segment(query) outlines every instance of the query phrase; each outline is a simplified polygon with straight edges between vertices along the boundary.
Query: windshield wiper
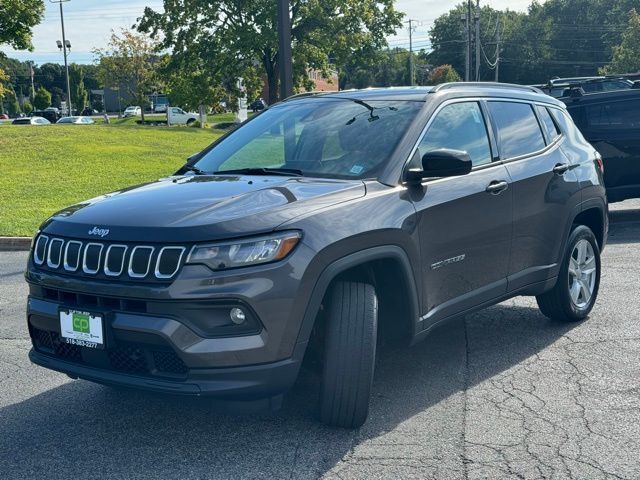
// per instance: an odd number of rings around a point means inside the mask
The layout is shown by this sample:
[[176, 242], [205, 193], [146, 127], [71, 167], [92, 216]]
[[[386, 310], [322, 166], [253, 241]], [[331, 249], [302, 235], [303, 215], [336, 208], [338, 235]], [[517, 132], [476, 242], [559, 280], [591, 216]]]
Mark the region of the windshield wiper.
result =
[[226, 170], [214, 172], [214, 174], [234, 174], [257, 175], [269, 175], [292, 176], [303, 176], [303, 172], [299, 169], [285, 168], [274, 168], [262, 167], [258, 168], [255, 167], [251, 168], [245, 168]]
[[184, 169], [189, 172], [192, 172], [197, 175], [207, 175], [208, 173], [193, 165], [187, 165]]

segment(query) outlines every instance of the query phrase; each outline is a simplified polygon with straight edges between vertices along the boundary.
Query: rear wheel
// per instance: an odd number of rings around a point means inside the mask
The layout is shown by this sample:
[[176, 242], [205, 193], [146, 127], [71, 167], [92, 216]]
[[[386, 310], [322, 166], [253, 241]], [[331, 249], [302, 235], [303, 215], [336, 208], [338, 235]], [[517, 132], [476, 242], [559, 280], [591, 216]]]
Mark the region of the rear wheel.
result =
[[570, 322], [584, 320], [593, 308], [596, 300], [599, 288], [601, 268], [599, 246], [593, 233], [587, 226], [577, 226], [571, 233], [556, 285], [552, 290], [536, 297], [540, 309], [544, 315], [553, 319]]
[[373, 378], [376, 352], [377, 326], [377, 299], [374, 287], [366, 283], [341, 281], [335, 283], [329, 295], [327, 311], [323, 374], [320, 397], [320, 419], [324, 424], [348, 428], [356, 428], [364, 423], [368, 414], [371, 386]]

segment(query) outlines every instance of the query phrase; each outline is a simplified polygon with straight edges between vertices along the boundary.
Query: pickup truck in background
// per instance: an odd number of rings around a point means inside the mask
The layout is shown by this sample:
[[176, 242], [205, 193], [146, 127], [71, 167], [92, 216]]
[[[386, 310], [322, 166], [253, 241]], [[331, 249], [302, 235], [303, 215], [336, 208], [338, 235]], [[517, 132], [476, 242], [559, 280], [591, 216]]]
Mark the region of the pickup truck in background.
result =
[[167, 107], [167, 121], [169, 125], [190, 125], [199, 119], [198, 113], [189, 113], [178, 107]]

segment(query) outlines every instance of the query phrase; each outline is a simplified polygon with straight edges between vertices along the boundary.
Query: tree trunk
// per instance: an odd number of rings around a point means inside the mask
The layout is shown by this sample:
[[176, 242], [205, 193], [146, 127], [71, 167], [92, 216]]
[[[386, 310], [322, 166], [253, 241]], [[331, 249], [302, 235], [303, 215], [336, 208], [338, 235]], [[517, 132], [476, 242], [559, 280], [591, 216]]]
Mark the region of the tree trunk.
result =
[[207, 119], [206, 113], [206, 109], [205, 105], [200, 104], [198, 108], [199, 114], [200, 128], [205, 128], [205, 126]]
[[279, 74], [277, 60], [277, 53], [273, 59], [270, 50], [264, 52], [263, 57], [263, 63], [266, 75], [269, 94], [268, 99], [268, 104], [271, 105], [278, 102], [279, 97], [278, 87], [279, 81]]

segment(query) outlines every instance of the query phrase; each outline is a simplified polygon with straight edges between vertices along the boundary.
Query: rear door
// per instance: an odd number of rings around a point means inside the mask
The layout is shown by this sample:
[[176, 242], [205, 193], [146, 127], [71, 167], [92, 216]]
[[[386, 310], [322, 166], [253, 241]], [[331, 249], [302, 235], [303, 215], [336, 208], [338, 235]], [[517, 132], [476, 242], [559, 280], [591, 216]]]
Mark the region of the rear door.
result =
[[503, 101], [488, 101], [488, 106], [496, 131], [501, 158], [509, 173], [513, 186], [513, 202], [514, 214], [512, 252], [508, 270], [510, 291], [544, 280], [554, 275], [562, 254], [563, 240], [566, 233], [566, 223], [573, 210], [573, 206], [579, 203], [579, 184], [572, 165], [560, 149], [562, 136], [546, 107], [513, 100]]
[[432, 150], [446, 148], [467, 151], [474, 165], [472, 172], [464, 176], [436, 179], [426, 179], [419, 194], [412, 196], [417, 213], [420, 240], [425, 304], [422, 310], [427, 312], [423, 319], [425, 328], [445, 318], [481, 304], [505, 293], [512, 230], [512, 192], [506, 168], [494, 159], [495, 144], [486, 120], [485, 109], [480, 101], [458, 100], [440, 107], [417, 146], [420, 157]]

